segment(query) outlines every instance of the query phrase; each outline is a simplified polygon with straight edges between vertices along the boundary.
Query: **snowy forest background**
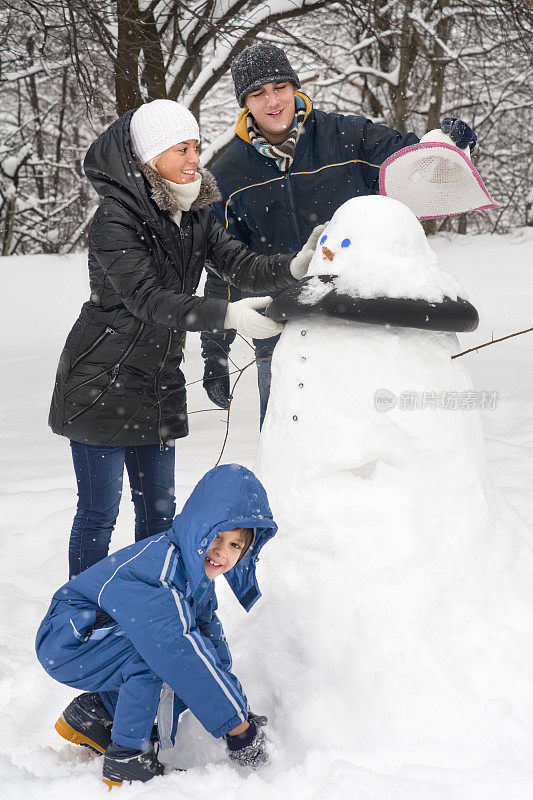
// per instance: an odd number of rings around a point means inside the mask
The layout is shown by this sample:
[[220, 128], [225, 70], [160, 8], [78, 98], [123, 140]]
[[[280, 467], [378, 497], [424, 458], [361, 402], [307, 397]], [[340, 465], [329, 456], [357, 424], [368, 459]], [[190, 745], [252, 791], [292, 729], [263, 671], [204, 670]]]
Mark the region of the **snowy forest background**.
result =
[[[533, 786], [532, 591], [533, 464], [531, 272], [533, 241], [529, 180], [531, 168], [531, 0], [117, 0], [0, 0], [0, 251], [0, 355], [6, 387], [2, 397], [0, 495], [3, 579], [0, 585], [0, 689], [5, 722], [0, 729], [0, 782], [3, 799], [102, 798], [101, 760], [57, 736], [53, 722], [77, 692], [46, 677], [34, 654], [35, 633], [54, 591], [67, 577], [67, 541], [76, 502], [76, 482], [66, 438], [53, 435], [46, 424], [58, 356], [80, 306], [89, 295], [85, 236], [98, 200], [82, 171], [87, 146], [119, 113], [157, 96], [184, 101], [200, 119], [206, 166], [231, 139], [238, 110], [228, 70], [232, 57], [251, 41], [264, 38], [286, 48], [306, 91], [320, 109], [359, 113], [421, 135], [448, 113], [464, 118], [480, 137], [472, 158], [501, 209], [432, 222], [427, 228], [444, 232], [430, 239], [442, 269], [452, 272], [481, 314], [477, 331], [459, 335], [457, 351], [470, 351], [458, 361], [471, 376], [474, 395], [497, 394], [497, 404], [481, 411], [402, 411], [364, 416], [337, 419], [381, 446], [376, 482], [366, 481], [348, 531], [301, 527], [279, 535], [258, 566], [264, 598], [254, 615], [245, 615], [227, 586], [217, 587], [226, 634], [253, 709], [268, 715], [273, 764], [248, 776], [228, 763], [224, 743], [211, 737], [189, 713], [180, 723], [177, 746], [163, 756], [168, 766], [187, 770], [121, 789], [129, 798], [255, 800], [531, 800]], [[176, 498], [180, 509], [195, 483], [219, 458], [253, 467], [258, 441], [257, 376], [248, 342], [238, 338], [231, 353], [242, 374], [229, 415], [210, 405], [204, 395], [199, 335], [187, 336], [185, 365], [191, 435], [179, 441], [176, 456]], [[420, 436], [400, 455], [394, 429], [401, 416], [439, 436], [440, 415], [462, 413], [465, 427], [483, 425], [485, 453], [477, 466], [508, 519], [490, 534], [464, 528], [473, 507], [464, 470], [443, 481], [472, 439], [446, 441], [441, 451]], [[312, 501], [335, 510], [348, 479], [335, 466]], [[111, 549], [132, 542], [133, 507], [126, 485]], [[443, 517], [426, 513], [428, 498], [421, 486], [460, 492]], [[381, 478], [400, 472], [419, 476], [406, 500]], [[371, 491], [379, 492], [379, 504], [363, 526], [359, 518]], [[331, 367], [319, 342], [311, 354], [329, 379]], [[316, 442], [337, 456], [318, 425], [311, 456], [318, 461]], [[371, 361], [348, 366], [353, 387], [362, 367], [380, 361], [371, 349]], [[402, 355], [406, 391], [413, 388], [412, 360]], [[398, 526], [406, 507], [417, 524]], [[379, 523], [399, 507], [393, 526]], [[440, 689], [428, 694], [427, 676]], [[345, 568], [346, 540], [352, 564]]]
[[201, 121], [203, 165], [208, 166], [231, 140], [238, 110], [229, 73], [231, 59], [253, 40], [268, 40], [286, 49], [302, 80], [302, 87], [320, 109], [345, 113], [362, 113], [374, 120], [419, 134], [436, 127], [444, 114], [464, 118], [477, 132], [480, 143], [473, 159], [488, 188], [503, 206], [495, 215], [479, 213], [428, 223], [427, 231], [454, 230], [460, 233], [502, 232], [532, 224], [531, 193], [528, 189], [531, 166], [531, 3], [522, 0], [269, 0], [0, 0], [0, 235], [2, 255], [82, 251], [97, 200], [81, 170], [86, 147], [114, 118], [145, 101], [163, 96], [185, 103]]

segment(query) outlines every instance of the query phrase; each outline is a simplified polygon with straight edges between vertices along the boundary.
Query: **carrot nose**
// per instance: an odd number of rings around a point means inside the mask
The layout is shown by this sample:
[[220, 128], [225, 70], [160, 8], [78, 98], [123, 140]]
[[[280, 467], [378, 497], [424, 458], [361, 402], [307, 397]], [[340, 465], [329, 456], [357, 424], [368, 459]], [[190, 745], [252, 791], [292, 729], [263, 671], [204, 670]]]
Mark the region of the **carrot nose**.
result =
[[332, 261], [334, 257], [335, 253], [325, 246], [324, 247], [323, 245], [322, 250], [324, 257], [330, 261]]

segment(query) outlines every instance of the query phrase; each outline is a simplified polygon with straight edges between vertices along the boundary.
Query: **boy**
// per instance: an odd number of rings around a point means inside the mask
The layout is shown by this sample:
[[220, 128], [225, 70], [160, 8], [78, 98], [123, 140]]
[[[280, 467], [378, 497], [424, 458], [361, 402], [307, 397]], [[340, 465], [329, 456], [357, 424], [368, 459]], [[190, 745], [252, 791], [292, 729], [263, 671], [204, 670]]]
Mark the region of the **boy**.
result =
[[110, 787], [132, 780], [146, 781], [165, 772], [157, 758], [156, 733], [162, 750], [174, 744], [179, 713], [188, 708], [214, 737], [225, 737], [231, 759], [239, 764], [255, 766], [267, 761], [265, 737], [259, 726], [267, 720], [250, 713], [241, 685], [231, 671], [231, 656], [216, 612], [217, 604], [213, 580], [222, 573], [247, 612], [260, 596], [255, 573], [255, 563], [262, 547], [276, 532], [266, 493], [257, 478], [247, 468], [233, 464], [214, 468], [200, 480], [169, 531], [138, 542], [111, 555], [76, 576], [56, 592], [37, 634], [36, 648], [39, 661], [52, 678], [86, 692], [73, 700], [55, 725], [62, 737], [104, 754], [103, 781]]

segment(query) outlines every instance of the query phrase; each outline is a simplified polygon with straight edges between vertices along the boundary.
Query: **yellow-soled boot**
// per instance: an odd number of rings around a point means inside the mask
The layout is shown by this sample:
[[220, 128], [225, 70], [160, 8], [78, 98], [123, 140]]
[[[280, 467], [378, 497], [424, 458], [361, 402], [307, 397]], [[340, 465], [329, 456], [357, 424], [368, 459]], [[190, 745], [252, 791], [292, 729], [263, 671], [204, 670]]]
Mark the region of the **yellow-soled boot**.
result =
[[151, 741], [148, 750], [144, 752], [124, 747], [113, 742], [109, 746], [105, 754], [103, 768], [103, 780], [110, 789], [116, 786], [120, 786], [124, 781], [137, 781], [146, 782], [156, 776], [164, 774], [164, 767], [157, 758], [158, 746], [155, 742]]
[[55, 724], [55, 729], [63, 738], [72, 743], [87, 747], [100, 755], [105, 753], [111, 741], [112, 720], [104, 706], [98, 693], [83, 693], [74, 699], [65, 709]]

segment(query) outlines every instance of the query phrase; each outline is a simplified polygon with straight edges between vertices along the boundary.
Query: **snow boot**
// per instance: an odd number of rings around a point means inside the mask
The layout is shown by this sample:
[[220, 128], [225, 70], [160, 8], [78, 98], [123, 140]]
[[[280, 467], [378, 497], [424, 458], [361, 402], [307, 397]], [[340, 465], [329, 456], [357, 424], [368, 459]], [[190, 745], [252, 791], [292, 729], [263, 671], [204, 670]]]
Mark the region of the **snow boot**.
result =
[[158, 747], [152, 739], [148, 750], [144, 752], [123, 747], [113, 742], [109, 745], [105, 754], [103, 768], [103, 781], [110, 789], [116, 786], [120, 786], [125, 781], [137, 781], [146, 782], [156, 776], [164, 774], [164, 765], [157, 759]]
[[89, 748], [99, 755], [104, 754], [111, 742], [111, 730], [113, 721], [102, 702], [98, 693], [83, 693], [75, 698], [67, 707], [55, 724], [56, 731], [66, 740]]

